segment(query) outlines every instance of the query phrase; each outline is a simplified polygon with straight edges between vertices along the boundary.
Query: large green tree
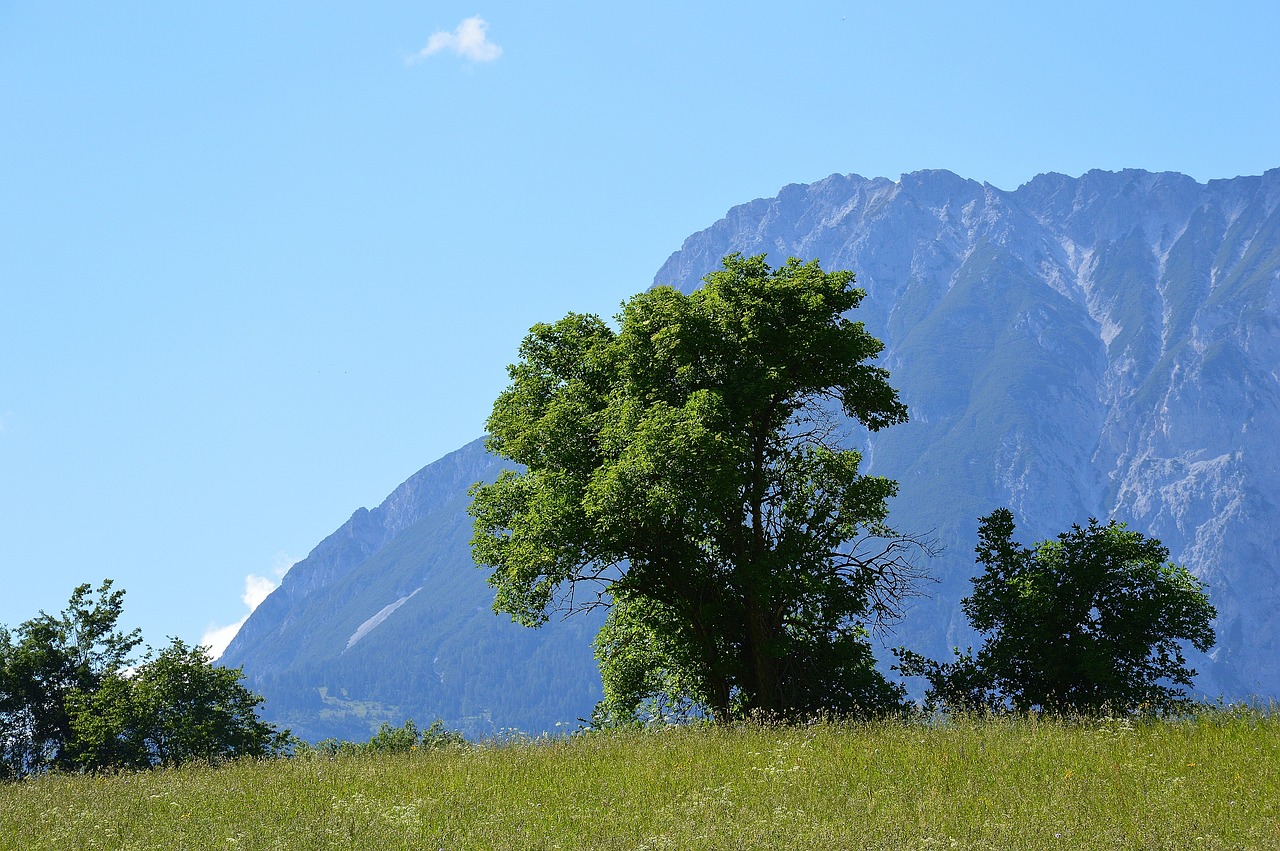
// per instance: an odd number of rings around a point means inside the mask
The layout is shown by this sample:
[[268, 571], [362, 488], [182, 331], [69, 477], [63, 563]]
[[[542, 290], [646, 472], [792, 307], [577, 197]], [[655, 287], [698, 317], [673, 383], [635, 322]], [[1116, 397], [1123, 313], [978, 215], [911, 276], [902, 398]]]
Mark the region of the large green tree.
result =
[[476, 562], [491, 567], [496, 609], [527, 625], [540, 625], [557, 606], [573, 609], [614, 601], [597, 647], [607, 694], [617, 709], [628, 709], [650, 693], [675, 690], [721, 719], [743, 710], [792, 715], [821, 709], [875, 712], [896, 702], [900, 692], [874, 670], [866, 626], [895, 612], [914, 575], [911, 543], [886, 527], [886, 501], [897, 490], [894, 481], [859, 473], [860, 453], [842, 447], [841, 414], [874, 431], [908, 417], [884, 369], [873, 364], [882, 343], [846, 315], [865, 297], [849, 274], [792, 259], [775, 271], [760, 257], [728, 256], [691, 296], [660, 286], [626, 301], [614, 327], [595, 316], [576, 314], [532, 328], [488, 421], [490, 450], [526, 467], [473, 490]]
[[1123, 523], [1090, 521], [1028, 549], [1014, 541], [1015, 520], [1009, 509], [998, 509], [980, 521], [976, 560], [986, 568], [973, 582], [973, 594], [961, 603], [973, 626], [985, 635], [977, 655], [965, 654], [951, 666], [920, 665], [920, 657], [908, 658], [910, 673], [932, 674], [934, 692], [948, 702], [962, 704], [999, 698], [1021, 711], [1079, 712], [1164, 710], [1182, 703], [1196, 671], [1188, 667], [1182, 648], [1186, 643], [1206, 653], [1216, 641], [1212, 621], [1216, 614], [1201, 585], [1186, 568], [1170, 562], [1168, 549], [1158, 540], [1127, 529]]

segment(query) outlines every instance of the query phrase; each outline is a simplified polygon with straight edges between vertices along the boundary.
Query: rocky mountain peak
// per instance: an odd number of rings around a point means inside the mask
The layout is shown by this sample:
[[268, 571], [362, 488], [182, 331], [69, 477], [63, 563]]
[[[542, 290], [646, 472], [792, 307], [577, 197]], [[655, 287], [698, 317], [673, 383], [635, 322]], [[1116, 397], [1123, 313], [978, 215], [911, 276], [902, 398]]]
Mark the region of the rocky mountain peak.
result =
[[[855, 271], [869, 294], [862, 319], [887, 342], [883, 357], [913, 414], [910, 425], [863, 438], [875, 471], [903, 482], [894, 517], [906, 529], [938, 529], [954, 543], [940, 565], [944, 586], [939, 600], [905, 627], [909, 634], [944, 646], [956, 637], [937, 630], [937, 615], [955, 625], [955, 602], [966, 592], [976, 518], [1003, 504], [1015, 508], [1029, 537], [1045, 537], [1092, 516], [1121, 519], [1166, 541], [1176, 558], [1212, 583], [1223, 635], [1238, 634], [1245, 622], [1280, 633], [1280, 622], [1252, 602], [1261, 589], [1277, 587], [1280, 541], [1269, 529], [1280, 528], [1278, 453], [1267, 437], [1279, 432], [1280, 373], [1280, 223], [1275, 204], [1276, 172], [1202, 185], [1186, 175], [1097, 169], [1077, 178], [1046, 173], [1009, 193], [944, 171], [915, 171], [896, 182], [836, 177], [740, 208], [686, 242], [654, 279], [690, 291], [728, 250], [767, 254], [775, 264], [792, 255]], [[1280, 662], [1265, 652], [1268, 640], [1254, 646], [1241, 641], [1206, 663], [1205, 689], [1241, 695], [1265, 685], [1268, 693], [1280, 692]]]

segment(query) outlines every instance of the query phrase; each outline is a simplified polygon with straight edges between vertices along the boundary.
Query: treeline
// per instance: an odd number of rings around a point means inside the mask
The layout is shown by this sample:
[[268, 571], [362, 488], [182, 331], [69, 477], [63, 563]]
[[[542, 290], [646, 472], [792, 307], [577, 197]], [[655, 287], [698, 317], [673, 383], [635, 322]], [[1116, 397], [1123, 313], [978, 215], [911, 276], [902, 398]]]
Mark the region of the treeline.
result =
[[[1027, 549], [1014, 542], [1013, 513], [1001, 508], [980, 521], [977, 557], [984, 570], [961, 606], [985, 639], [979, 650], [957, 651], [954, 661], [939, 662], [898, 647], [896, 672], [928, 680], [923, 710], [965, 714], [999, 712], [1069, 714], [1161, 713], [1185, 708], [1192, 675], [1179, 645], [1186, 640], [1204, 652], [1213, 644], [1213, 609], [1199, 583], [1182, 567], [1167, 562], [1168, 552], [1159, 542], [1117, 524], [1092, 521]], [[328, 739], [311, 746], [257, 717], [263, 699], [241, 684], [241, 670], [215, 666], [205, 650], [173, 638], [167, 647], [135, 657], [142, 635], [117, 629], [125, 595], [107, 580], [95, 591], [87, 583], [76, 588], [66, 609], [57, 615], [43, 613], [11, 630], [0, 626], [0, 781], [52, 771], [110, 771], [283, 755], [334, 757], [363, 753], [397, 753], [464, 745], [465, 737], [438, 722], [421, 729], [411, 719], [398, 728], [385, 723], [366, 743]], [[636, 679], [627, 693], [609, 692], [588, 721], [594, 728], [711, 716], [691, 682], [668, 668], [651, 667], [664, 651], [661, 643], [627, 646]], [[912, 712], [901, 684], [889, 683], [889, 698], [876, 704], [817, 707], [812, 713], [868, 717]], [[652, 635], [624, 636], [602, 631], [602, 640], [652, 639]]]
[[257, 709], [262, 699], [240, 684], [241, 670], [215, 666], [204, 647], [191, 647], [176, 638], [158, 652], [149, 648], [139, 659], [134, 654], [142, 643], [140, 631], [122, 632], [118, 627], [125, 594], [106, 579], [95, 592], [88, 583], [76, 588], [66, 609], [54, 616], [43, 612], [12, 630], [0, 625], [0, 779], [17, 779], [54, 770], [93, 771], [171, 766], [191, 761], [216, 762], [242, 756], [268, 756], [287, 752], [293, 740], [289, 734], [258, 718]]

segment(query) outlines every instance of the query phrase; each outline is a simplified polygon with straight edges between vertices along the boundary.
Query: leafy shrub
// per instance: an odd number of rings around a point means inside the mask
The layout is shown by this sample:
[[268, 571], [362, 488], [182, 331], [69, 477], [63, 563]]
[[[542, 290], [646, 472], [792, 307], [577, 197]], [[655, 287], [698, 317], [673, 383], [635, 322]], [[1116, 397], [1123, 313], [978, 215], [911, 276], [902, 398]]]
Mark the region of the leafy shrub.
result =
[[438, 719], [425, 729], [419, 728], [413, 720], [409, 719], [400, 727], [393, 727], [385, 721], [368, 742], [360, 743], [329, 738], [321, 741], [313, 746], [304, 743], [296, 747], [294, 753], [298, 756], [318, 755], [331, 758], [339, 756], [372, 753], [407, 753], [411, 751], [464, 747], [468, 744], [461, 733], [446, 729], [442, 720]]

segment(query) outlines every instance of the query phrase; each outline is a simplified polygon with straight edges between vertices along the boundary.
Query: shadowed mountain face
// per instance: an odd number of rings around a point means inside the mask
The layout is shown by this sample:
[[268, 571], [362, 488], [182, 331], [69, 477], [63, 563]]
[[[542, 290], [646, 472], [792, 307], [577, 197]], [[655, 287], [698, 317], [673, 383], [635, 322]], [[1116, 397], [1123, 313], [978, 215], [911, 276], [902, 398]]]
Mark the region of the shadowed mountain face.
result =
[[[1013, 509], [1028, 545], [1095, 516], [1158, 537], [1206, 583], [1218, 613], [1219, 645], [1209, 658], [1193, 658], [1203, 693], [1233, 697], [1280, 694], [1280, 278], [1280, 169], [1263, 175], [1200, 184], [1181, 174], [1091, 172], [1079, 178], [1043, 174], [1012, 193], [937, 170], [904, 175], [899, 182], [840, 175], [735, 208], [672, 255], [654, 281], [690, 292], [729, 252], [821, 260], [824, 269], [852, 269], [869, 295], [855, 315], [887, 344], [881, 360], [911, 411], [911, 422], [875, 434], [849, 430], [870, 471], [901, 482], [890, 520], [903, 531], [932, 534], [946, 550], [928, 566], [937, 579], [886, 644], [903, 644], [937, 657], [974, 642], [957, 604], [969, 591], [978, 518], [1003, 505]], [[361, 510], [302, 561], [250, 618], [222, 659], [244, 667], [250, 686], [267, 696], [266, 715], [307, 737], [367, 738], [380, 721], [442, 719], [473, 734], [512, 726], [536, 733], [585, 715], [599, 696], [599, 679], [589, 647], [600, 617], [556, 621], [541, 630], [526, 630], [491, 612], [492, 593], [468, 553], [467, 487], [497, 475], [500, 465], [476, 442], [423, 469], [373, 511]]]
[[474, 481], [492, 481], [503, 466], [476, 441], [419, 471], [373, 510], [362, 509], [289, 571], [280, 586], [259, 606], [224, 653], [220, 664], [244, 667], [247, 685], [267, 698], [262, 715], [311, 741], [332, 737], [364, 741], [385, 721], [397, 727], [410, 717], [424, 726], [439, 717], [451, 727], [478, 737], [514, 728], [529, 732], [575, 729], [600, 698], [600, 681], [590, 645], [602, 616], [578, 615], [532, 631], [492, 612], [493, 593], [471, 559], [467, 490]]

